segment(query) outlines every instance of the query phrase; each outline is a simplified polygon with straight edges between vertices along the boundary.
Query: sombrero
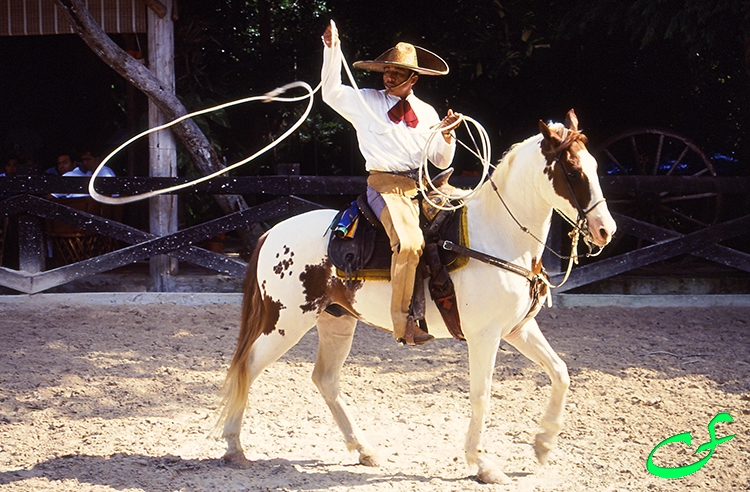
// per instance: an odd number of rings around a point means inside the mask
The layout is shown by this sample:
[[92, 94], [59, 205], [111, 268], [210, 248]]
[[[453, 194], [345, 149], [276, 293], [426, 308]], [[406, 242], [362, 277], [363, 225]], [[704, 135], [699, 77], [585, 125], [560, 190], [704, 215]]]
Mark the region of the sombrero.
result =
[[423, 75], [445, 75], [449, 72], [449, 68], [446, 62], [437, 55], [429, 51], [414, 45], [408, 43], [400, 42], [394, 47], [388, 50], [373, 60], [357, 61], [353, 63], [353, 66], [360, 69], [380, 72], [384, 72], [387, 66], [394, 66], [408, 69]]

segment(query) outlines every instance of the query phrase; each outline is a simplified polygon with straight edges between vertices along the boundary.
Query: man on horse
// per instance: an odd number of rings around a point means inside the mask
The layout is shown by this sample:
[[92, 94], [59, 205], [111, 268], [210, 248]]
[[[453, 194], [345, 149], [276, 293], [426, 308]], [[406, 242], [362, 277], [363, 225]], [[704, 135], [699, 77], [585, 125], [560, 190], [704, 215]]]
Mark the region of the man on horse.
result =
[[[407, 43], [399, 43], [374, 60], [354, 62], [354, 67], [383, 73], [384, 90], [364, 89], [359, 90], [343, 85], [341, 79], [342, 55], [339, 37], [335, 25], [331, 22], [322, 37], [325, 45], [322, 72], [322, 96], [324, 101], [352, 124], [356, 131], [360, 150], [365, 159], [365, 167], [369, 173], [367, 191], [368, 203], [381, 221], [390, 241], [392, 256], [390, 273], [392, 286], [391, 313], [394, 337], [401, 342], [411, 345], [421, 345], [434, 338], [421, 329], [409, 313], [417, 267], [425, 243], [419, 224], [418, 189], [417, 185], [418, 169], [424, 153], [437, 168], [444, 169], [450, 165], [455, 151], [455, 142], [450, 130], [461, 116], [449, 109], [445, 118], [441, 120], [433, 107], [417, 98], [412, 90], [420, 75], [445, 75], [449, 71], [447, 64], [435, 54]], [[429, 139], [435, 128], [442, 128], [442, 137]]]

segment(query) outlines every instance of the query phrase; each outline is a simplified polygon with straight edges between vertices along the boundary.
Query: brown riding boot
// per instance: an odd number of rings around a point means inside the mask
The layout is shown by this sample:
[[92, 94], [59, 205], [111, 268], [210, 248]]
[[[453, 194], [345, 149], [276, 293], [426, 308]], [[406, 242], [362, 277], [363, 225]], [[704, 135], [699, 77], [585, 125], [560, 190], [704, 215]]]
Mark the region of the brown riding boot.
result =
[[406, 329], [405, 338], [398, 340], [405, 344], [411, 346], [423, 345], [434, 339], [434, 337], [420, 328], [418, 322], [414, 321], [409, 316]]

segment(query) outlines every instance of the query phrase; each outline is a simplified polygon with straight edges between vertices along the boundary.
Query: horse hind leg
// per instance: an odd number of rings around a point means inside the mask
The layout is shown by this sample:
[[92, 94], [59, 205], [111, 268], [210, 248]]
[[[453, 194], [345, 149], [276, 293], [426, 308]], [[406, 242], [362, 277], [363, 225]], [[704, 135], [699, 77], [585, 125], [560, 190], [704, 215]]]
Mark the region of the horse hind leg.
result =
[[333, 417], [344, 436], [347, 449], [359, 451], [359, 463], [368, 466], [379, 466], [376, 452], [366, 441], [360, 429], [350, 416], [348, 408], [340, 395], [340, 374], [345, 360], [349, 354], [356, 325], [356, 318], [346, 315], [336, 317], [324, 311], [320, 316], [317, 324], [319, 340], [319, 347], [312, 379], [332, 413]]
[[277, 334], [263, 335], [254, 343], [249, 352], [244, 370], [240, 371], [234, 371], [230, 368], [225, 385], [224, 407], [219, 425], [223, 422], [222, 437], [226, 440], [227, 450], [222, 459], [226, 463], [236, 467], [245, 468], [249, 466], [250, 462], [245, 456], [240, 440], [241, 426], [251, 385], [263, 371], [267, 367], [276, 361], [298, 342], [307, 330], [303, 330], [297, 334], [287, 329], [283, 337]]
[[[240, 467], [247, 467], [249, 463], [244, 454], [240, 439], [241, 426], [250, 387], [255, 380], [266, 367], [277, 360], [301, 339], [304, 334], [313, 326], [314, 322], [304, 323], [310, 319], [290, 319], [291, 314], [285, 310], [280, 313], [278, 306], [268, 297], [262, 296], [258, 286], [257, 271], [258, 255], [266, 236], [262, 236], [249, 263], [248, 274], [245, 281], [240, 332], [236, 348], [223, 387], [224, 395], [221, 412], [217, 427], [223, 426], [222, 437], [226, 439], [227, 449], [223, 459], [229, 464]], [[281, 334], [277, 328], [280, 322], [291, 327]]]
[[551, 347], [542, 333], [536, 321], [532, 319], [514, 331], [505, 339], [524, 355], [541, 366], [550, 378], [552, 387], [550, 399], [547, 410], [540, 423], [543, 431], [536, 435], [534, 447], [537, 459], [542, 465], [546, 464], [550, 450], [554, 447], [563, 424], [563, 416], [566, 393], [570, 384], [570, 380], [566, 364], [560, 358]]

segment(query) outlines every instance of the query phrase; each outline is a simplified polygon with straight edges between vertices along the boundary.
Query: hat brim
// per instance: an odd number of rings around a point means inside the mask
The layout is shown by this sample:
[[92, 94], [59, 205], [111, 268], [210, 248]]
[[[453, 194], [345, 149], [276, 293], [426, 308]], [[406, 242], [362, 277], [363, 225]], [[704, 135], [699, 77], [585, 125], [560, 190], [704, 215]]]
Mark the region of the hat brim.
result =
[[353, 63], [354, 67], [359, 69], [380, 72], [384, 72], [387, 67], [396, 67], [403, 68], [414, 71], [419, 74], [423, 75], [440, 76], [445, 75], [449, 73], [449, 68], [446, 62], [436, 54], [422, 48], [415, 46], [417, 54], [417, 62], [420, 66], [388, 61], [372, 60], [357, 61]]

